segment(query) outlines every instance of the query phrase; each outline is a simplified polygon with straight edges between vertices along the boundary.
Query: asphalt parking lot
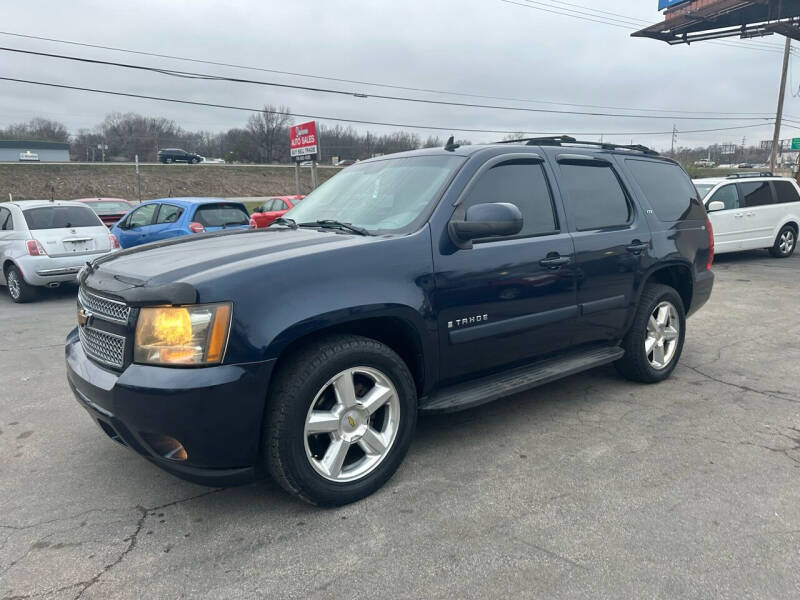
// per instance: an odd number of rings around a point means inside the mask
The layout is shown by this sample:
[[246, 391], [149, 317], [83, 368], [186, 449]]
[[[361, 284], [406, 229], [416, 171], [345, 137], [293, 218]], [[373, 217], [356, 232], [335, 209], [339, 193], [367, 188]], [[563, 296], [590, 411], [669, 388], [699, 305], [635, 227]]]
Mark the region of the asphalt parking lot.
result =
[[288, 498], [270, 481], [219, 491], [176, 480], [108, 439], [73, 400], [65, 380], [62, 340], [75, 321], [74, 289], [48, 291], [37, 304], [13, 305], [3, 291], [0, 301], [0, 598], [489, 598], [787, 598], [800, 596], [800, 255], [777, 261], [763, 251], [717, 257], [717, 282], [710, 303], [690, 321], [683, 358], [671, 380], [656, 386], [637, 385], [617, 378], [612, 368], [600, 369], [459, 414], [422, 418], [410, 454], [394, 478], [371, 498], [340, 509], [317, 509]]

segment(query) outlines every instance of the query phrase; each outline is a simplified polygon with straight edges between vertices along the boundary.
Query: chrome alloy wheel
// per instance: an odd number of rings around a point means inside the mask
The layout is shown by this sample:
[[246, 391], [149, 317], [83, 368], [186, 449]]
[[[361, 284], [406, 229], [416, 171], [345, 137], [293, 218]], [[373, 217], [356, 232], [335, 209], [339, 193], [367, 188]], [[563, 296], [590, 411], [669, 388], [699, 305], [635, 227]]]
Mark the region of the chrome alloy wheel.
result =
[[779, 241], [779, 248], [782, 254], [789, 254], [793, 250], [795, 243], [795, 235], [792, 230], [787, 228], [780, 236]]
[[678, 347], [680, 334], [680, 320], [676, 309], [669, 301], [662, 301], [656, 306], [648, 320], [644, 345], [646, 355], [650, 364], [654, 369], [659, 370], [666, 368], [674, 358]]
[[342, 371], [326, 382], [316, 395], [307, 413], [304, 430], [304, 442], [307, 459], [316, 472], [326, 479], [338, 483], [349, 482], [362, 478], [374, 470], [388, 455], [395, 441], [400, 423], [400, 402], [395, 387], [386, 375], [374, 368], [359, 366]]
[[16, 271], [12, 269], [8, 272], [7, 277], [7, 283], [10, 295], [15, 300], [19, 298], [21, 293], [21, 287], [19, 279]]

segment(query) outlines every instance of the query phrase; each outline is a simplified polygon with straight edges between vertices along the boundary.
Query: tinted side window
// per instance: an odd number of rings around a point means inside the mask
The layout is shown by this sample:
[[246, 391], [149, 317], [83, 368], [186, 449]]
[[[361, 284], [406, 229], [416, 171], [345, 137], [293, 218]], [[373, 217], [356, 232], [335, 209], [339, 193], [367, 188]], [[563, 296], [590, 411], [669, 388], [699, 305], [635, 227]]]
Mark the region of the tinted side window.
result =
[[777, 203], [783, 203], [800, 202], [800, 198], [795, 187], [791, 182], [785, 181], [772, 181], [775, 188], [777, 199]]
[[162, 204], [156, 220], [156, 224], [168, 224], [177, 222], [183, 211], [183, 209], [177, 206], [169, 204]]
[[627, 225], [631, 218], [631, 208], [626, 195], [613, 169], [609, 166], [560, 164], [562, 177], [559, 183], [564, 192], [566, 209], [574, 225], [577, 230], [590, 230]]
[[697, 197], [696, 191], [691, 181], [683, 170], [678, 166], [670, 163], [627, 159], [626, 163], [639, 186], [645, 194], [657, 217], [663, 221], [676, 221], [686, 216], [691, 208], [691, 200]]
[[753, 207], [773, 204], [774, 200], [769, 182], [756, 182], [742, 183], [738, 184], [740, 196], [744, 207]]
[[13, 220], [11, 214], [9, 210], [5, 208], [0, 208], [0, 230], [8, 231], [13, 229]]
[[717, 201], [724, 202], [726, 210], [731, 209], [738, 209], [740, 206], [739, 196], [737, 186], [733, 184], [729, 184], [721, 187], [708, 199], [708, 202]]
[[469, 192], [463, 203], [464, 210], [476, 204], [498, 202], [512, 203], [519, 208], [523, 218], [523, 227], [518, 236], [528, 236], [552, 233], [558, 230], [549, 187], [541, 164], [537, 162], [518, 160], [499, 164], [483, 173]]
[[151, 225], [155, 211], [158, 206], [157, 204], [150, 204], [137, 209], [129, 216], [127, 223], [129, 227], [137, 227]]

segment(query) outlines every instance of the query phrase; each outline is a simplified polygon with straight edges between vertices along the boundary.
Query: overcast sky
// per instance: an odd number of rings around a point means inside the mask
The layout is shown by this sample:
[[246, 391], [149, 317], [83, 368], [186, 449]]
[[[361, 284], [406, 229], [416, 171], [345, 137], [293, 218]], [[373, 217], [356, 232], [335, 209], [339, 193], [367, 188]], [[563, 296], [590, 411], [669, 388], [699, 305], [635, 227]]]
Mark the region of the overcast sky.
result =
[[[557, 110], [590, 110], [573, 104], [666, 110], [775, 113], [783, 38], [772, 36], [754, 41], [671, 47], [662, 42], [630, 37], [630, 29], [576, 19], [495, 0], [407, 0], [400, 2], [353, 0], [292, 2], [288, 1], [138, 0], [134, 2], [40, 0], [3, 3], [3, 31], [286, 71], [378, 83], [529, 100], [516, 102], [423, 93], [190, 63], [0, 35], [1, 46], [185, 70], [352, 91]], [[0, 52], [0, 76], [248, 107], [288, 104], [294, 113], [452, 128], [455, 135], [476, 142], [498, 140], [503, 134], [461, 133], [458, 128], [540, 132], [603, 133], [608, 141], [645, 143], [660, 149], [669, 147], [671, 135], [637, 133], [693, 130], [758, 124], [750, 128], [710, 133], [678, 133], [678, 145], [689, 146], [710, 143], [751, 143], [772, 138], [771, 127], [750, 119], [730, 121], [583, 116], [452, 107], [323, 94], [225, 82], [180, 79], [159, 74]], [[174, 119], [186, 129], [217, 131], [242, 125], [249, 114], [235, 111], [107, 96], [0, 81], [0, 127], [39, 116], [61, 121], [72, 131], [95, 127], [108, 112], [131, 112]], [[641, 20], [644, 25], [660, 21], [656, 0], [567, 0]], [[800, 116], [800, 100], [787, 93], [786, 113]], [[382, 134], [397, 127], [356, 126]], [[783, 128], [782, 138], [800, 135], [797, 129]], [[555, 0], [539, 0], [538, 7], [556, 6]], [[418, 130], [421, 136], [447, 133]], [[635, 111], [641, 115], [670, 113]]]

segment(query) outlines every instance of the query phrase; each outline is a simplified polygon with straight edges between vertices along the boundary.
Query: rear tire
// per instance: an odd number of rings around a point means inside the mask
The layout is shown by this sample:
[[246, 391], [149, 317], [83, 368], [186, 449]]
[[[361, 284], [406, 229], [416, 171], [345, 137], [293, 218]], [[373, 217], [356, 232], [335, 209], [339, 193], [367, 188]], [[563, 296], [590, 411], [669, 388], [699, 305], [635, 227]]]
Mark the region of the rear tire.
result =
[[681, 355], [685, 337], [685, 311], [682, 299], [676, 290], [669, 286], [658, 284], [648, 284], [642, 292], [633, 322], [621, 345], [625, 352], [625, 356], [614, 363], [617, 370], [622, 376], [630, 380], [645, 383], [656, 383], [667, 379], [676, 367]]
[[166, 164], [170, 164], [173, 163], [174, 158], [169, 157], [164, 160], [165, 165]]
[[290, 493], [312, 504], [334, 506], [351, 503], [369, 495], [384, 485], [400, 465], [410, 445], [416, 423], [417, 401], [414, 381], [404, 361], [390, 348], [374, 340], [354, 335], [335, 335], [315, 341], [286, 359], [279, 368], [269, 392], [263, 452], [267, 469], [277, 483]]
[[35, 287], [29, 285], [24, 279], [18, 268], [14, 265], [10, 265], [6, 270], [5, 274], [7, 287], [10, 298], [16, 303], [25, 303], [34, 299], [36, 295], [36, 291]]
[[797, 243], [798, 233], [791, 225], [785, 225], [780, 231], [777, 236], [773, 247], [769, 249], [772, 256], [776, 258], [788, 258], [794, 253]]

